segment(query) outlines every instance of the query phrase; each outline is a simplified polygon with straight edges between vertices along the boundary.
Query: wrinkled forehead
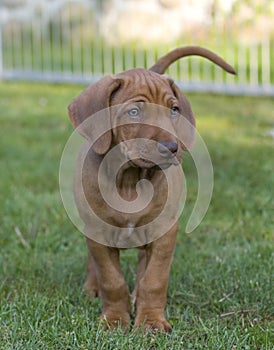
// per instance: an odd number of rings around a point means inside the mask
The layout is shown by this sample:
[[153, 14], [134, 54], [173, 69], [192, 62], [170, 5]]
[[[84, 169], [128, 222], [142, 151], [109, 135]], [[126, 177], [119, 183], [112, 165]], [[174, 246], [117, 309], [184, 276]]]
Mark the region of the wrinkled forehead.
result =
[[115, 78], [121, 79], [123, 83], [120, 89], [116, 91], [113, 97], [113, 102], [123, 103], [130, 100], [141, 101], [153, 103], [158, 104], [166, 104], [167, 100], [174, 96], [174, 94], [171, 88], [171, 82], [173, 81], [165, 76], [140, 68], [136, 68], [116, 75]]

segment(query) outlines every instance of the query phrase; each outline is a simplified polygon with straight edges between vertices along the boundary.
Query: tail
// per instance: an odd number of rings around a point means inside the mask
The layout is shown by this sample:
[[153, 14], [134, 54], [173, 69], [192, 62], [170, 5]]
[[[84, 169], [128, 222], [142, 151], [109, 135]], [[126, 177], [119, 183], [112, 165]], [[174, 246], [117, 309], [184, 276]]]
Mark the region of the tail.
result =
[[236, 75], [236, 71], [225, 61], [220, 57], [211, 51], [201, 47], [197, 46], [187, 46], [178, 48], [170, 52], [159, 59], [149, 70], [161, 74], [163, 74], [170, 65], [177, 60], [184, 57], [189, 56], [194, 56], [192, 55], [200, 56], [206, 58], [222, 68], [229, 73]]

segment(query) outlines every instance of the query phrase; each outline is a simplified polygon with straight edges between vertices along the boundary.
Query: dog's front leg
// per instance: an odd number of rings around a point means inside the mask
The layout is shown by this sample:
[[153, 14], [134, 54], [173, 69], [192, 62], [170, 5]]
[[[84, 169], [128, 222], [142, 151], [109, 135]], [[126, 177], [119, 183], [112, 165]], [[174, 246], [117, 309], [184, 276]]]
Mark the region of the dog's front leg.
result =
[[143, 275], [138, 282], [136, 301], [136, 306], [137, 312], [135, 322], [135, 327], [143, 326], [146, 329], [153, 329], [168, 332], [172, 329], [170, 325], [166, 320], [164, 315], [165, 311], [168, 283], [170, 268], [175, 247], [176, 242], [177, 224], [172, 227], [172, 229], [159, 239], [153, 242], [146, 247], [146, 267]]
[[112, 328], [118, 327], [119, 323], [122, 327], [126, 327], [130, 322], [130, 305], [129, 290], [126, 284], [120, 268], [119, 255], [119, 249], [108, 247], [100, 244], [88, 238], [87, 243], [89, 251], [93, 258], [99, 288], [99, 292], [103, 303], [101, 318], [106, 321], [105, 326]]

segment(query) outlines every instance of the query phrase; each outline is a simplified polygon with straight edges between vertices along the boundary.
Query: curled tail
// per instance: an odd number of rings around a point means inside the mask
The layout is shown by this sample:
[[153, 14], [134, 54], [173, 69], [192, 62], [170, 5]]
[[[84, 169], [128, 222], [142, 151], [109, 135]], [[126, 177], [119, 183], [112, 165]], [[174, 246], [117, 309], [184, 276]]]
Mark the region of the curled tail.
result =
[[184, 46], [186, 47], [181, 47], [174, 50], [165, 55], [158, 60], [149, 70], [161, 74], [163, 74], [170, 65], [177, 60], [184, 57], [196, 55], [194, 56], [200, 56], [206, 58], [222, 68], [226, 71], [231, 74], [236, 74], [235, 70], [225, 61], [219, 56], [207, 49], [197, 46]]

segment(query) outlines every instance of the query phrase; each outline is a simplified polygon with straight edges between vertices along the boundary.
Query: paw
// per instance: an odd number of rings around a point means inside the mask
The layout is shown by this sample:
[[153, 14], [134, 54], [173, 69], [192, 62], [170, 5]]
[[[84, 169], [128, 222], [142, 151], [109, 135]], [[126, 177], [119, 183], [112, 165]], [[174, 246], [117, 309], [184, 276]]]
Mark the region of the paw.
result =
[[129, 328], [130, 322], [130, 316], [128, 313], [124, 313], [122, 314], [110, 315], [106, 314], [102, 314], [100, 318], [101, 318], [102, 324], [105, 329], [108, 329], [113, 330], [120, 327], [125, 329]]
[[86, 294], [93, 298], [99, 297], [99, 289], [97, 283], [89, 279], [87, 279], [84, 285], [83, 290]]
[[172, 330], [172, 328], [170, 324], [165, 320], [167, 319], [161, 318], [150, 319], [146, 317], [142, 320], [144, 321], [141, 321], [142, 318], [138, 318], [135, 322], [134, 327], [139, 327], [143, 328], [144, 331], [159, 331], [167, 333], [170, 333]]

